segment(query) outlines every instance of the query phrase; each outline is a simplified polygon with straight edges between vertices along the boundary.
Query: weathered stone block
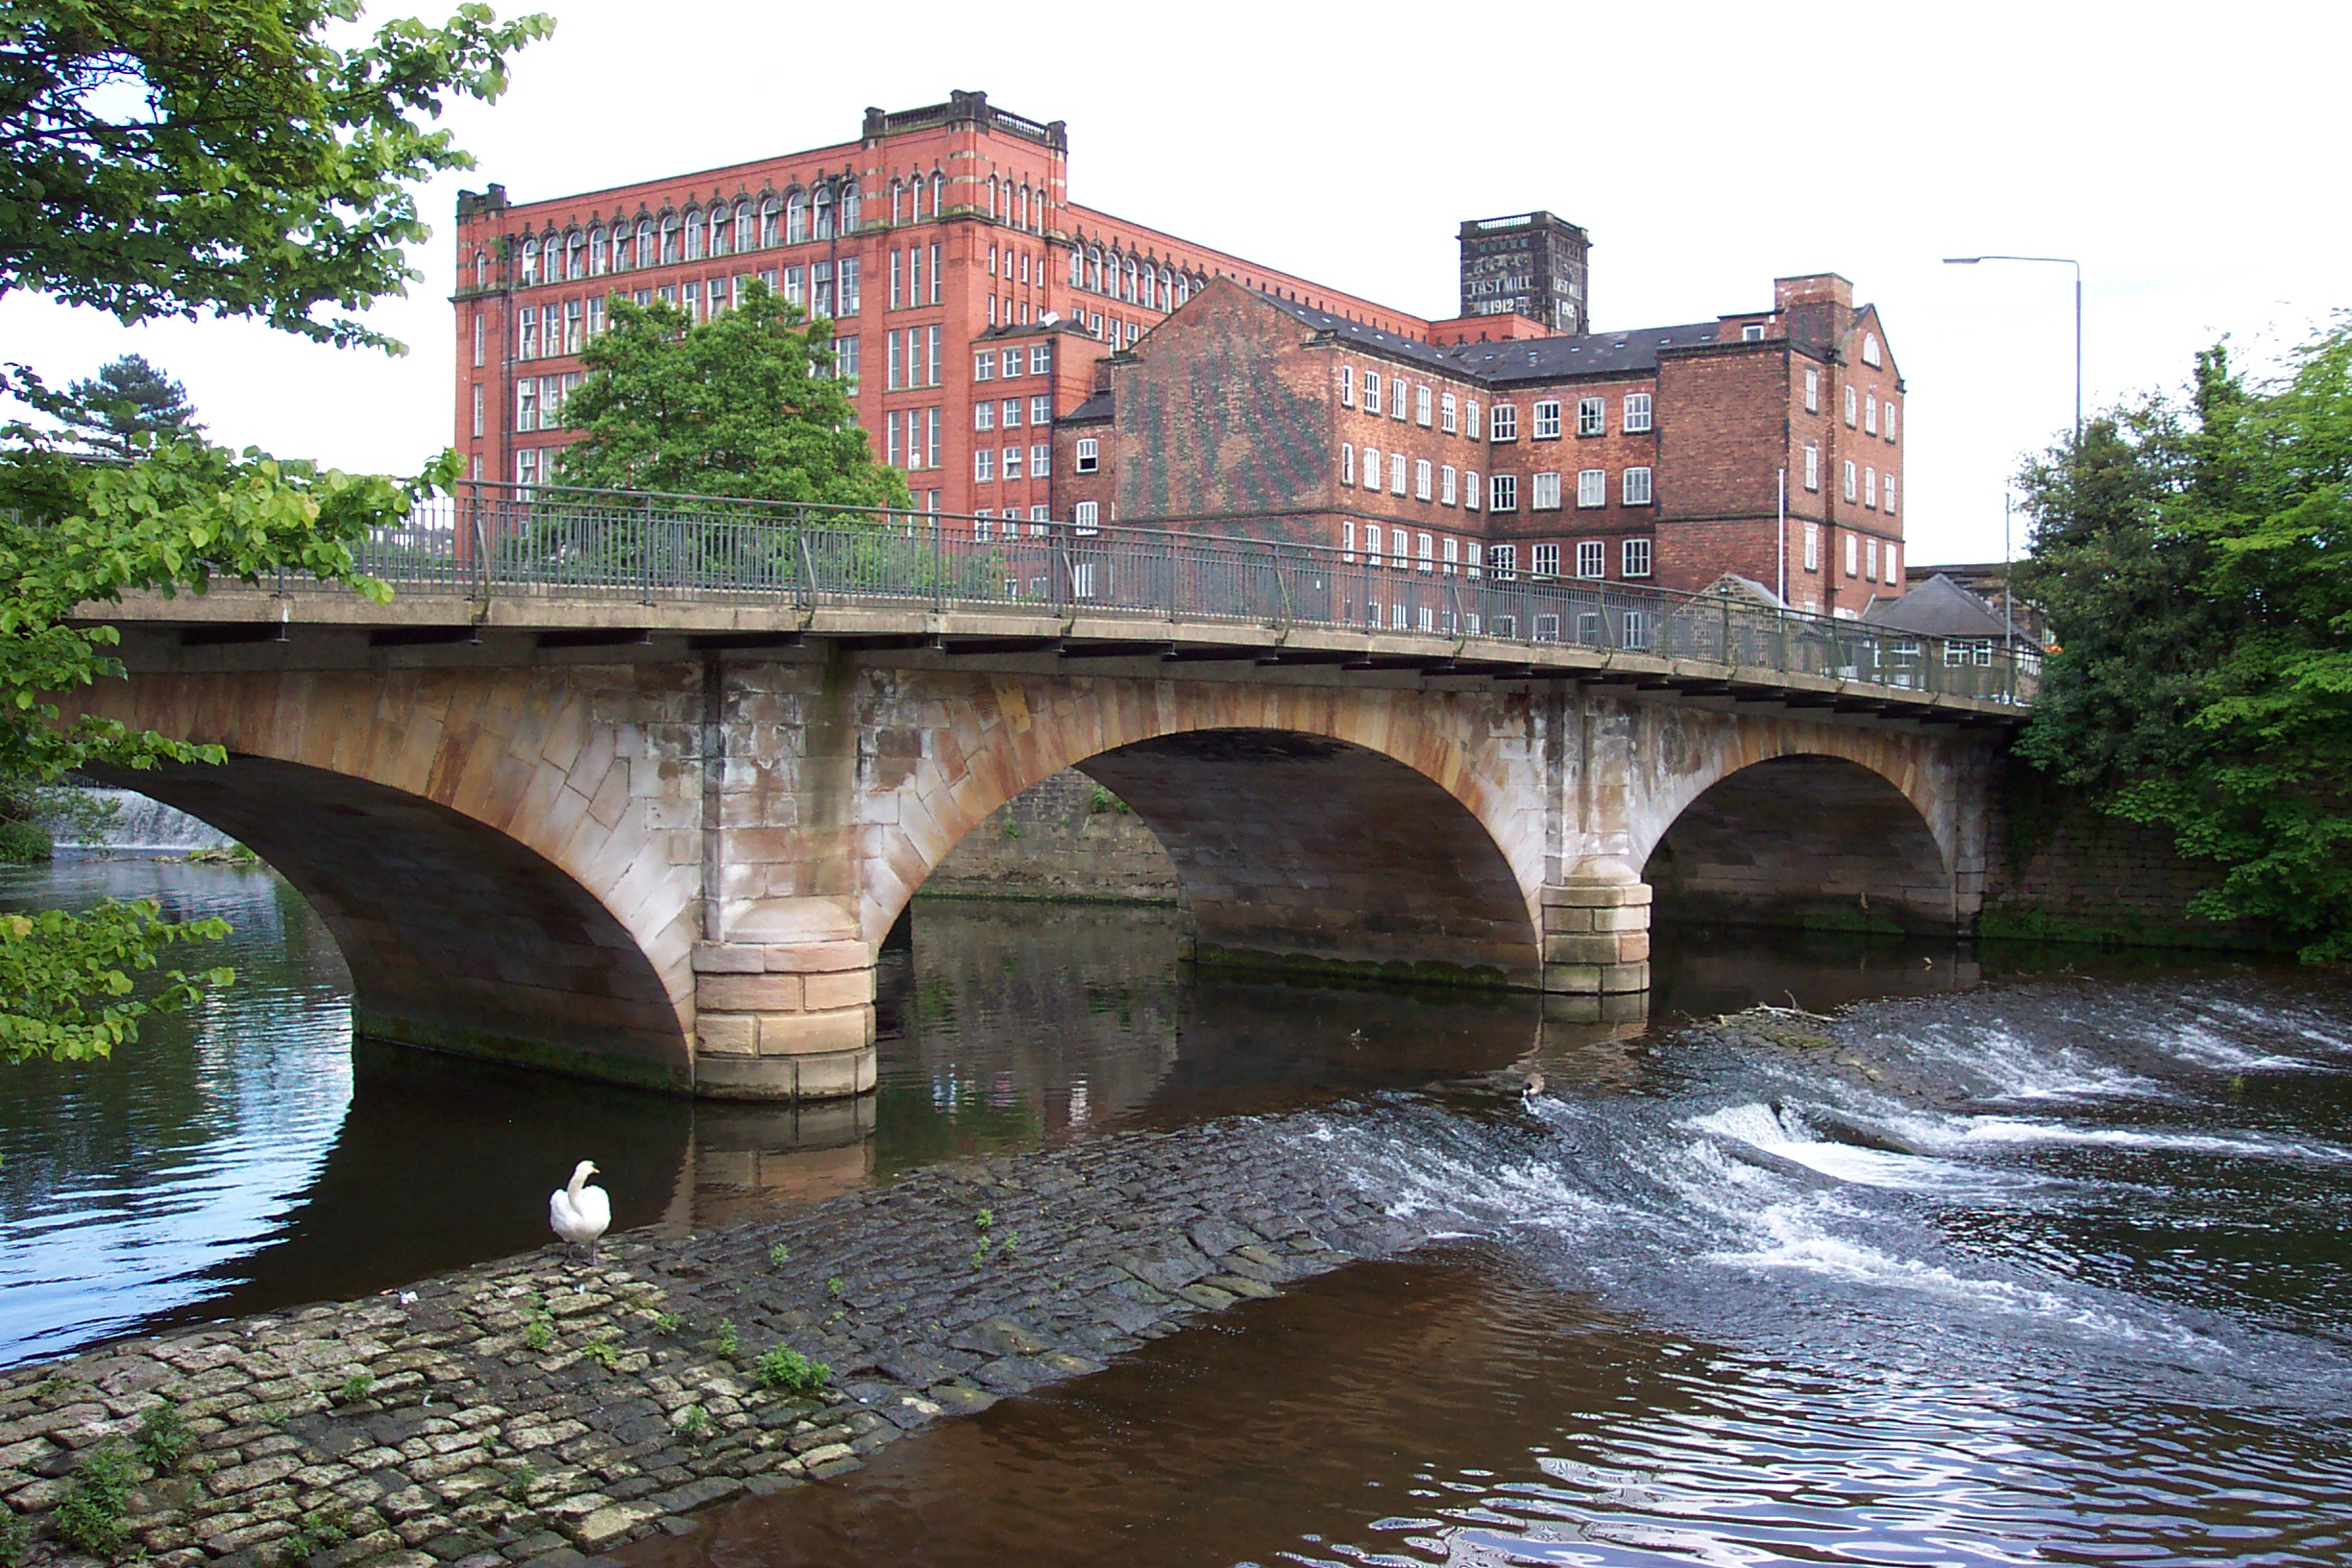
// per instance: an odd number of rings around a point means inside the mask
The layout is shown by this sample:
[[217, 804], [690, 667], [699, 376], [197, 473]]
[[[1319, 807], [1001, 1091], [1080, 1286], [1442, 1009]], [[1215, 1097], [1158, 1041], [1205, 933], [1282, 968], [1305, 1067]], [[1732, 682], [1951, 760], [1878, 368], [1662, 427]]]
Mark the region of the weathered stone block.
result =
[[842, 1098], [868, 1092], [875, 1086], [878, 1055], [870, 1047], [854, 1051], [794, 1058], [797, 1067], [796, 1085], [797, 1095], [804, 1099]]
[[772, 972], [812, 973], [845, 971], [870, 968], [873, 961], [870, 949], [861, 939], [767, 945], [763, 950], [767, 968]]
[[766, 969], [766, 948], [760, 944], [731, 943], [697, 943], [693, 951], [692, 965], [697, 973], [761, 973]]
[[809, 974], [803, 978], [804, 1008], [810, 1012], [856, 1006], [872, 1002], [876, 993], [876, 973], [872, 968], [859, 969]]
[[1608, 965], [1630, 961], [1629, 957], [1646, 955], [1628, 955], [1623, 944], [1629, 939], [1623, 934], [1548, 935], [1542, 943], [1546, 964], [1589, 965]]
[[874, 1019], [870, 1005], [821, 1013], [760, 1014], [760, 1055], [765, 1056], [802, 1055], [865, 1049], [873, 1043]]
[[802, 981], [798, 974], [763, 972], [758, 974], [708, 974], [698, 977], [695, 990], [698, 1012], [780, 1013], [798, 1012], [803, 1006]]
[[697, 1030], [699, 1051], [709, 1054], [751, 1056], [758, 1052], [758, 1023], [756, 1015], [708, 1013], [698, 1016]]

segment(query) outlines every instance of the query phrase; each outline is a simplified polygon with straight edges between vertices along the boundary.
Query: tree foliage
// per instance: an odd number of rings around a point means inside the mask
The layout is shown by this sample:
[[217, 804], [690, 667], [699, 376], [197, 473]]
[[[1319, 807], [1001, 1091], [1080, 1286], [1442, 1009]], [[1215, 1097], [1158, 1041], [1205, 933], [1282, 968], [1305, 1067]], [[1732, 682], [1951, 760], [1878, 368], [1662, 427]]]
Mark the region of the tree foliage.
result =
[[754, 280], [732, 309], [698, 326], [677, 306], [612, 299], [610, 327], [581, 355], [588, 374], [566, 401], [564, 420], [586, 432], [585, 439], [563, 450], [556, 474], [565, 483], [592, 487], [873, 507], [905, 507], [912, 503], [899, 471], [875, 461], [850, 403], [848, 383], [833, 375], [832, 322], [809, 319]]
[[2352, 319], [2300, 349], [2283, 379], [2252, 386], [2231, 367], [2224, 345], [2199, 354], [2188, 402], [2155, 398], [2087, 428], [2079, 456], [2064, 449], [2030, 466], [2023, 478], [2037, 525], [2033, 559], [2019, 572], [2022, 589], [2046, 605], [2062, 650], [2052, 657], [2021, 752], [2120, 816], [2168, 828], [2182, 853], [2219, 861], [2225, 878], [2192, 907], [2212, 919], [2268, 920], [2314, 961], [2352, 958]]
[[504, 57], [552, 25], [537, 14], [501, 24], [486, 6], [465, 3], [445, 25], [395, 20], [354, 48], [338, 48], [326, 35], [359, 16], [358, 0], [10, 0], [0, 16], [0, 295], [22, 288], [108, 311], [123, 321], [207, 314], [261, 319], [274, 328], [326, 342], [400, 347], [351, 315], [415, 278], [404, 249], [427, 236], [411, 188], [439, 172], [472, 166], [448, 131], [426, 125], [453, 96], [492, 101], [506, 86]]

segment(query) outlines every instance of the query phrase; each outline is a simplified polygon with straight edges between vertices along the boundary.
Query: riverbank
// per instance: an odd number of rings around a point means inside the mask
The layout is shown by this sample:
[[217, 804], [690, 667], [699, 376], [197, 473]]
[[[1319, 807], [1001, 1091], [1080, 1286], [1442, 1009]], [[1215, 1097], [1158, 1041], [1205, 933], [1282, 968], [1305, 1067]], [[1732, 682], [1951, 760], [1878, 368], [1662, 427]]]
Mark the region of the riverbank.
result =
[[[897, 1182], [711, 1235], [607, 1243], [595, 1265], [569, 1262], [552, 1247], [360, 1302], [318, 1306], [113, 1343], [65, 1361], [19, 1367], [0, 1378], [0, 1490], [14, 1511], [27, 1563], [142, 1555], [158, 1568], [275, 1568], [307, 1560], [320, 1568], [484, 1568], [601, 1552], [722, 1500], [832, 1479], [904, 1433], [1050, 1382], [1084, 1375], [1188, 1318], [1420, 1239], [1340, 1176], [1314, 1141], [1275, 1124], [1242, 1120], [932, 1168]], [[799, 1357], [827, 1363], [829, 1380], [798, 1387]]]

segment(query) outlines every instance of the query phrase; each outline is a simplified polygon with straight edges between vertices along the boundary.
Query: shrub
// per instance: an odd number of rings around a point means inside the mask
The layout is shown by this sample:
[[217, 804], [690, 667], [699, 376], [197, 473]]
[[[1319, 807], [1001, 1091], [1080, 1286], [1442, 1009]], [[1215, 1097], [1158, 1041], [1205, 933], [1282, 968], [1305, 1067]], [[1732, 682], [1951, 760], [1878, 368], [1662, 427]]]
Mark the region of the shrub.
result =
[[121, 1517], [134, 1484], [132, 1457], [110, 1438], [90, 1452], [74, 1474], [74, 1485], [50, 1517], [53, 1531], [69, 1545], [96, 1556], [112, 1556], [122, 1542]]

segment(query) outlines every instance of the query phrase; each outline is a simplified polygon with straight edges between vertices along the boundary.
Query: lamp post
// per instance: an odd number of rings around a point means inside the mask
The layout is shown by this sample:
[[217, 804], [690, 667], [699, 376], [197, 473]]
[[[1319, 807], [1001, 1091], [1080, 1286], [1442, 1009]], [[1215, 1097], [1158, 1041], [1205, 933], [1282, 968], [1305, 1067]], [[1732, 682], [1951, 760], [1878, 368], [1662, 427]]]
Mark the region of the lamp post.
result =
[[[1945, 265], [1972, 265], [1993, 261], [2068, 265], [2074, 270], [2074, 409], [2070, 462], [2075, 473], [2076, 502], [2079, 506], [2079, 473], [2081, 453], [2083, 387], [2083, 285], [2081, 262], [2075, 258], [2037, 256], [1989, 255], [1945, 257]], [[2010, 645], [2013, 634], [2010, 583], [2012, 549], [2009, 540], [2009, 496], [2004, 486], [2004, 645]], [[2015, 660], [2014, 646], [2009, 647], [2009, 677], [2014, 701]]]

